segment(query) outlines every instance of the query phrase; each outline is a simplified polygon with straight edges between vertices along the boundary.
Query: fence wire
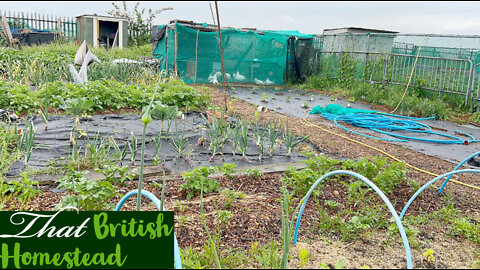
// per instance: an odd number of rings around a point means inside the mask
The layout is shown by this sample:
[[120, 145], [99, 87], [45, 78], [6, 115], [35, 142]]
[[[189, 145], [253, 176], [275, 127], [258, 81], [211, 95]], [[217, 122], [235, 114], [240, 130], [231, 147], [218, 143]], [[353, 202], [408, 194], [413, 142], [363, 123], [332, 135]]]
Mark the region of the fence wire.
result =
[[376, 83], [402, 85], [406, 85], [412, 70], [415, 59], [418, 53], [418, 61], [412, 77], [411, 86], [436, 91], [440, 96], [444, 93], [465, 96], [465, 107], [469, 104], [472, 110], [476, 102], [477, 112], [480, 108], [480, 36], [452, 35], [386, 34], [378, 34], [370, 33], [362, 34], [346, 33], [348, 34], [317, 35], [314, 40], [315, 72], [333, 78], [351, 78]]

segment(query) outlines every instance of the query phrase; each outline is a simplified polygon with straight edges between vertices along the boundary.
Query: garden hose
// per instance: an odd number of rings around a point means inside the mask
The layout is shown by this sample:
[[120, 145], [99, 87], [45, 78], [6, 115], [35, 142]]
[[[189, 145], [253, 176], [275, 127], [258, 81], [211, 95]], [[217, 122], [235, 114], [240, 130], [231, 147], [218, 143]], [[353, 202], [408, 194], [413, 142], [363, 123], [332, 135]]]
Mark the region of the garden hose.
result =
[[[334, 132], [323, 128], [308, 121], [304, 119], [303, 120], [303, 121], [306, 125], [317, 128], [321, 130], [336, 136], [343, 138], [347, 140], [361, 145], [371, 149], [379, 152], [394, 160], [401, 162], [404, 162], [406, 166], [411, 168], [417, 171], [436, 177], [440, 176], [436, 174], [419, 168], [409, 164], [382, 150], [377, 148], [361, 142], [340, 134]], [[471, 185], [458, 181], [451, 179], [450, 181], [454, 183], [458, 184], [474, 189], [480, 190], [480, 187], [478, 187]]]
[[[380, 140], [391, 141], [406, 142], [409, 140], [414, 140], [433, 143], [454, 144], [469, 144], [475, 142], [479, 142], [472, 135], [459, 131], [454, 132], [470, 138], [470, 140], [466, 141], [458, 137], [442, 133], [434, 132], [430, 126], [416, 121], [419, 120], [424, 120], [433, 119], [433, 117], [425, 118], [408, 118], [407, 120], [395, 119], [388, 116], [392, 116], [398, 118], [406, 118], [400, 115], [384, 114], [350, 114], [340, 115], [323, 112], [321, 116], [329, 120], [331, 120], [339, 127], [345, 130], [362, 136]], [[392, 139], [375, 137], [357, 132], [349, 129], [341, 125], [338, 121], [346, 122], [359, 127], [367, 128], [373, 131], [401, 139]], [[441, 136], [447, 138], [451, 140], [429, 139], [410, 136], [406, 136], [385, 131], [379, 129], [386, 129], [392, 131], [407, 131], [417, 133]]]
[[422, 46], [424, 39], [429, 35], [427, 34], [425, 35], [424, 35], [419, 45], [418, 51], [412, 69], [409, 79], [402, 97], [399, 102], [395, 108], [391, 113], [394, 113], [399, 107], [403, 101], [404, 98], [410, 85], [412, 77], [416, 67], [417, 62]]

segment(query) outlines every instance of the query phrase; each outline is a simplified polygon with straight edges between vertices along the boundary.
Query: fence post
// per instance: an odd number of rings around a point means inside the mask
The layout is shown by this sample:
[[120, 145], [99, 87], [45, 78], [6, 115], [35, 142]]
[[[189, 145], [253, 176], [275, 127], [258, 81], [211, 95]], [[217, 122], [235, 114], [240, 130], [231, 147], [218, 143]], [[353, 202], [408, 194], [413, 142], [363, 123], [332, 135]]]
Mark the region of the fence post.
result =
[[[477, 65], [473, 66], [473, 62], [470, 60], [467, 61], [470, 63], [470, 67], [469, 78], [467, 84], [467, 91], [466, 95], [465, 106], [467, 106], [468, 102], [469, 95], [471, 95], [471, 112], [473, 109], [473, 95], [475, 76], [475, 70]], [[477, 103], [478, 103], [479, 100], [477, 98]], [[477, 104], [477, 110], [479, 109]], [[470, 90], [471, 88], [471, 92]]]
[[442, 83], [443, 67], [443, 59], [439, 60], [441, 61], [440, 64], [440, 77], [438, 91], [439, 89], [439, 99], [441, 96], [441, 91], [443, 90], [442, 87]]
[[390, 56], [391, 58], [390, 53], [387, 53], [387, 55], [383, 62], [382, 79], [382, 89], [384, 89], [386, 85], [386, 81], [387, 67], [389, 62]]
[[368, 31], [367, 36], [367, 45], [366, 62], [365, 71], [364, 75], [365, 73], [365, 79], [364, 77], [365, 81], [368, 77], [369, 61], [370, 45], [370, 34]]

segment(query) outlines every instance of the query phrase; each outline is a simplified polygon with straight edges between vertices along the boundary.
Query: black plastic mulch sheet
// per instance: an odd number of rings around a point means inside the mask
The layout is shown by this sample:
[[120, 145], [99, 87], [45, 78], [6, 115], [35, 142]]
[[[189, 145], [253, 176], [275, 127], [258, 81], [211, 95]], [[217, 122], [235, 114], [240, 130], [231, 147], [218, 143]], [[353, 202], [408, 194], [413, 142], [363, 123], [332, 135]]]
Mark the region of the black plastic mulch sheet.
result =
[[[191, 153], [187, 164], [187, 158], [178, 156], [171, 144], [172, 139], [162, 139], [159, 159], [161, 164], [171, 171], [176, 172], [191, 170], [199, 166], [207, 166], [220, 165], [224, 162], [228, 163], [236, 162], [238, 167], [259, 164], [270, 164], [282, 162], [298, 161], [303, 159], [295, 154], [287, 158], [285, 147], [277, 146], [272, 158], [267, 153], [268, 138], [265, 138], [265, 159], [260, 163], [258, 159], [258, 149], [253, 138], [250, 138], [247, 154], [250, 162], [242, 159], [239, 150], [235, 158], [232, 153], [232, 143], [228, 141], [223, 150], [224, 155], [216, 154], [214, 163], [209, 161], [212, 155], [209, 150], [210, 141], [208, 137], [208, 131], [203, 131], [207, 140], [203, 146], [198, 145], [201, 134], [201, 126], [206, 126], [205, 120], [197, 113], [187, 113], [185, 119], [177, 119], [177, 132], [180, 136], [185, 125], [184, 138], [188, 140], [189, 147], [186, 153]], [[70, 143], [71, 132], [75, 122], [75, 117], [69, 116], [51, 116], [48, 121], [48, 130], [45, 130], [45, 124], [39, 116], [31, 117], [37, 130], [35, 141], [35, 146], [27, 166], [38, 168], [42, 168], [53, 162], [58, 166], [71, 158], [73, 147]], [[129, 115], [107, 114], [80, 118], [80, 129], [87, 134], [92, 142], [98, 133], [98, 140], [107, 139], [105, 146], [109, 147], [109, 140], [114, 139], [122, 151], [126, 146], [127, 142], [132, 142], [132, 132], [137, 140], [137, 153], [135, 161], [136, 166], [140, 164], [141, 147], [143, 126], [140, 115]], [[161, 121], [154, 121], [147, 125], [145, 157], [146, 164], [152, 164], [155, 157], [155, 147], [154, 136], [161, 130]], [[24, 158], [13, 165], [8, 175], [17, 175], [24, 170]], [[88, 141], [86, 136], [80, 136], [77, 146], [80, 151], [80, 157], [85, 155], [85, 147]], [[128, 154], [122, 164], [131, 165], [130, 157]], [[175, 133], [175, 121], [171, 121], [170, 133]], [[168, 124], [166, 120], [162, 131], [166, 132]], [[113, 146], [109, 152], [115, 153]], [[18, 126], [23, 129], [23, 124]]]

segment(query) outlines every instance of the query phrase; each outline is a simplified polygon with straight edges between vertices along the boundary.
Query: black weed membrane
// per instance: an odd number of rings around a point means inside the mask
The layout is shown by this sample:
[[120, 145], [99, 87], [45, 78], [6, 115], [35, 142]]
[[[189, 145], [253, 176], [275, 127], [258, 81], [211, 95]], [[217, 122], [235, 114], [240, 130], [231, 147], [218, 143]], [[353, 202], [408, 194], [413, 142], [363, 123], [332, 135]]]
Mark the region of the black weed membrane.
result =
[[[51, 166], [55, 168], [60, 168], [74, 158], [81, 159], [93, 154], [102, 155], [104, 160], [124, 165], [139, 165], [141, 148], [143, 123], [140, 115], [114, 114], [107, 114], [88, 117], [81, 117], [76, 122], [76, 117], [61, 115], [50, 116], [48, 120], [48, 129], [46, 129], [42, 118], [38, 116], [29, 117], [26, 121], [33, 121], [36, 131], [33, 150], [27, 165], [35, 170]], [[229, 138], [211, 162], [212, 153], [209, 149], [210, 141], [206, 120], [198, 112], [186, 113], [184, 118], [170, 121], [164, 121], [163, 126], [161, 121], [153, 121], [147, 126], [145, 157], [146, 164], [151, 164], [155, 162], [173, 172], [189, 171], [199, 166], [215, 166], [227, 163], [236, 162], [238, 166], [263, 165], [285, 162], [295, 162], [304, 159], [295, 153], [288, 157], [286, 148], [279, 143], [272, 156], [266, 153], [260, 162], [259, 157], [259, 152], [252, 129], [250, 131], [246, 158], [242, 158], [240, 151], [233, 152], [233, 131]], [[24, 160], [20, 158], [18, 162], [14, 163], [7, 175], [12, 176], [18, 175], [25, 170]], [[186, 146], [181, 154], [176, 150], [174, 140], [182, 137]], [[238, 121], [231, 118], [228, 122], [232, 129]], [[25, 125], [19, 124], [19, 129], [23, 129]], [[265, 148], [269, 143], [265, 137]]]
[[472, 166], [476, 167], [480, 167], [480, 155], [478, 155], [473, 157], [467, 162], [467, 163]]

